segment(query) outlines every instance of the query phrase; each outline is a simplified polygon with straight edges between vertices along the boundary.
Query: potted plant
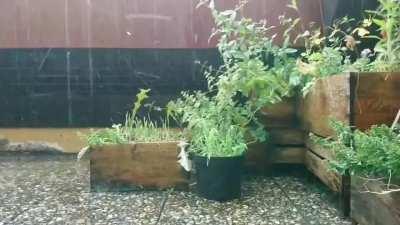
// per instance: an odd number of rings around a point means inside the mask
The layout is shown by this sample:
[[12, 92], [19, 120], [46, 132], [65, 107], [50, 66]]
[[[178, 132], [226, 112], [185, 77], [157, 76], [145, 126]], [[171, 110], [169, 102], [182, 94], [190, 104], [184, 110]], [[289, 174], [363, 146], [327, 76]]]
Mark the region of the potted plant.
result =
[[[292, 155], [292, 152], [300, 152], [298, 159], [301, 159], [304, 145], [301, 132], [297, 126], [295, 108], [296, 102], [294, 97], [304, 80], [300, 73], [296, 69], [296, 58], [297, 50], [291, 46], [290, 37], [300, 20], [280, 16], [280, 26], [272, 26], [263, 21], [253, 21], [252, 19], [240, 16], [240, 12], [246, 5], [241, 3], [232, 10], [218, 11], [215, 7], [214, 1], [202, 1], [202, 4], [206, 4], [211, 11], [216, 25], [210, 39], [218, 38], [217, 46], [224, 63], [219, 70], [206, 74], [212, 84], [218, 99], [225, 96], [229, 96], [233, 99], [238, 100], [257, 114], [257, 118], [254, 118], [252, 124], [261, 128], [268, 128], [271, 133], [289, 133], [294, 134], [292, 138], [277, 140], [271, 138], [269, 142], [255, 143], [248, 146], [249, 150], [246, 154], [246, 166], [251, 170], [264, 171], [269, 164], [274, 161], [274, 156], [282, 152], [288, 153], [283, 155]], [[276, 148], [273, 144], [280, 144], [280, 149]], [[300, 148], [293, 148], [293, 146], [300, 146]]]
[[254, 112], [248, 107], [235, 101], [229, 96], [214, 95], [210, 97], [207, 93], [197, 92], [191, 94], [183, 91], [181, 98], [168, 104], [168, 114], [188, 128], [189, 151], [193, 157], [196, 171], [197, 189], [199, 195], [207, 199], [219, 201], [226, 201], [241, 197], [241, 193], [240, 189], [241, 185], [242, 166], [245, 152], [247, 150], [248, 140], [246, 136], [250, 133], [254, 140], [261, 140], [265, 139], [265, 133], [262, 128], [251, 129], [249, 128], [254, 117]]
[[214, 107], [208, 107], [204, 112], [209, 114], [196, 124], [194, 130], [191, 141], [191, 145], [190, 149], [194, 156], [193, 158], [196, 171], [197, 190], [199, 195], [207, 199], [222, 201], [228, 201], [241, 196], [241, 182], [242, 170], [244, 158], [244, 154], [247, 149], [247, 144], [244, 134], [243, 127], [240, 126], [224, 119], [225, 114], [218, 113], [221, 119], [211, 119], [207, 117], [211, 114], [217, 115]]
[[90, 166], [90, 181], [92, 190], [109, 190], [126, 191], [140, 189], [155, 189], [176, 188], [187, 189], [187, 181], [186, 177], [178, 163], [178, 156], [179, 150], [178, 145], [182, 137], [180, 130], [169, 129], [168, 122], [162, 122], [161, 127], [157, 122], [153, 122], [148, 118], [137, 119], [137, 114], [147, 96], [148, 90], [142, 90], [137, 94], [137, 99], [131, 112], [126, 115], [125, 124], [112, 125], [112, 128], [108, 128], [94, 131], [86, 136], [89, 148]]
[[334, 139], [326, 139], [316, 138], [317, 141], [328, 149], [333, 152], [336, 158], [329, 161], [331, 169], [341, 174], [349, 173], [351, 176], [351, 218], [357, 223], [364, 225], [395, 225], [400, 224], [400, 133], [396, 131], [395, 126], [389, 127], [385, 125], [375, 125], [366, 131], [354, 130], [349, 126], [339, 122], [332, 122], [332, 127], [335, 132]]

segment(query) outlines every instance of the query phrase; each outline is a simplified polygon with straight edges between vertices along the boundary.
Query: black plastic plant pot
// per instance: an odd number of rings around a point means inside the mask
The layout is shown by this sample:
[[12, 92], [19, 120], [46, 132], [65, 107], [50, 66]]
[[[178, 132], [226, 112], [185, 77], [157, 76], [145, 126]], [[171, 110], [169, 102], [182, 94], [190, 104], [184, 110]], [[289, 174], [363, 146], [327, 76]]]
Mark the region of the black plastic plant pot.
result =
[[199, 195], [207, 199], [222, 202], [240, 198], [241, 194], [241, 181], [242, 167], [244, 159], [244, 156], [230, 157], [212, 157], [209, 159], [206, 157], [194, 156], [194, 160], [196, 169], [197, 189]]

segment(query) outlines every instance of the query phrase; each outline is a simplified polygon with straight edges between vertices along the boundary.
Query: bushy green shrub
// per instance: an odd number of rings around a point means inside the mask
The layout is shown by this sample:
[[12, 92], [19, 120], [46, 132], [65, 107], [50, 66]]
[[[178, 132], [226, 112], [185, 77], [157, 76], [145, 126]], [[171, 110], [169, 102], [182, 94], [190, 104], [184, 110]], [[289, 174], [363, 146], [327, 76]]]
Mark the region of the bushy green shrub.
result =
[[334, 153], [335, 159], [331, 160], [330, 163], [333, 169], [341, 174], [345, 174], [346, 171], [349, 171], [351, 175], [355, 175], [363, 177], [392, 179], [390, 178], [400, 178], [400, 134], [385, 125], [377, 125], [373, 126], [368, 130], [364, 132], [359, 130], [352, 131], [351, 127], [340, 122], [332, 121], [331, 125], [337, 135], [329, 139], [324, 139], [313, 136], [314, 140], [326, 147]]

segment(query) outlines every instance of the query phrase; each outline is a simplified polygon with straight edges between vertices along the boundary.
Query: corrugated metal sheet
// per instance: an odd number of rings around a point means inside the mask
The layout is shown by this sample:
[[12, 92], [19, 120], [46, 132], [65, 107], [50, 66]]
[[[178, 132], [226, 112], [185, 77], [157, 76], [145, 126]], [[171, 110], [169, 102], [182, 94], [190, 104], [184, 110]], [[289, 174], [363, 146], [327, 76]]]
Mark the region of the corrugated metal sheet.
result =
[[[198, 0], [51, 0], [0, 0], [0, 48], [206, 48], [215, 47], [215, 41], [209, 44], [208, 40], [213, 26], [212, 19], [209, 10], [205, 8], [194, 9]], [[258, 19], [266, 19], [272, 24], [277, 24], [279, 15], [285, 13], [289, 15], [295, 15], [295, 11], [285, 8], [289, 0], [251, 0], [243, 11], [243, 15]], [[319, 0], [300, 0], [301, 16], [307, 23], [311, 21], [321, 23], [320, 5]], [[232, 8], [239, 0], [216, 0], [217, 6], [221, 9]]]

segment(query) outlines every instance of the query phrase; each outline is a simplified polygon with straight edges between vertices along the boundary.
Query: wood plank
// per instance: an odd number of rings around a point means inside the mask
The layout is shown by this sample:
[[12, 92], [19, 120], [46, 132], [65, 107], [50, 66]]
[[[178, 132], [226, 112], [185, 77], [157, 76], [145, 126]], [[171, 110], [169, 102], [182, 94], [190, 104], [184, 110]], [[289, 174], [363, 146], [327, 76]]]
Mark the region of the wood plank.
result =
[[400, 192], [393, 193], [389, 194], [380, 195], [369, 193], [365, 193], [365, 189], [364, 186], [367, 186], [369, 190], [373, 191], [378, 192], [382, 191], [381, 185], [385, 185], [379, 181], [371, 181], [367, 182], [364, 180], [353, 176], [351, 183], [351, 218], [355, 221], [361, 225], [396, 225], [400, 224]]
[[273, 164], [303, 164], [305, 155], [306, 149], [302, 147], [277, 147], [272, 150], [270, 157]]
[[309, 138], [307, 138], [306, 141], [306, 147], [315, 154], [319, 156], [320, 158], [325, 159], [334, 159], [335, 157], [334, 153], [331, 150], [327, 149], [314, 141], [313, 141]]
[[264, 142], [265, 143], [254, 143], [249, 145], [247, 151], [245, 155], [244, 167], [247, 171], [260, 172], [262, 173], [266, 171], [271, 163], [270, 163], [267, 150], [268, 148], [268, 144]]
[[330, 119], [334, 119], [345, 122], [346, 124], [350, 124], [350, 74], [344, 74], [340, 75], [337, 75], [325, 78], [317, 81], [305, 98], [300, 99], [298, 114], [302, 127], [306, 130], [314, 133], [320, 136], [327, 137], [333, 135], [333, 130], [330, 128], [329, 123]]
[[[146, 49], [151, 48], [174, 49], [185, 48], [189, 49], [200, 48], [215, 48], [215, 37], [209, 42], [209, 37], [213, 31], [214, 23], [210, 10], [205, 7], [195, 8], [198, 1], [182, 0], [135, 0], [131, 1], [123, 0], [98, 0], [94, 1], [72, 0], [65, 1], [43, 0], [26, 0], [22, 1], [2, 0], [0, 4], [0, 48], [135, 48]], [[267, 20], [269, 25], [277, 26], [275, 32], [284, 33], [278, 17], [283, 14], [293, 18], [300, 16], [305, 26], [311, 22], [322, 25], [321, 15], [319, 11], [320, 5], [319, 1], [303, 1], [299, 9], [300, 14], [287, 8], [287, 1], [277, 0], [254, 0], [249, 2], [242, 11], [245, 16], [254, 19], [254, 21]], [[239, 0], [230, 0], [228, 1], [215, 1], [219, 9], [233, 9]], [[277, 44], [283, 41], [282, 35], [278, 35], [275, 39]], [[296, 34], [302, 33], [300, 29], [295, 29]]]
[[292, 145], [290, 146], [297, 145], [304, 145], [305, 143], [304, 136], [304, 132], [302, 129], [296, 128], [270, 128], [272, 129], [268, 129], [269, 134], [271, 139], [270, 139], [273, 144], [278, 145]]
[[272, 146], [265, 143], [259, 143], [250, 145], [246, 153], [245, 168], [250, 171], [264, 172], [269, 169], [271, 165], [276, 164], [304, 164], [304, 154], [306, 149], [302, 147], [287, 147], [283, 146], [277, 147]]
[[320, 158], [312, 152], [308, 150], [305, 154], [305, 164], [308, 169], [315, 175], [326, 185], [333, 191], [336, 192], [340, 192], [342, 187], [342, 179], [340, 175], [330, 170], [329, 167], [328, 161], [326, 159], [322, 159]]
[[187, 189], [187, 181], [180, 166], [177, 161], [178, 149], [177, 142], [164, 142], [162, 143], [145, 143], [118, 145], [110, 145], [98, 147], [90, 150], [90, 173], [92, 190], [100, 189], [113, 190], [133, 190], [142, 188], [151, 189], [159, 189], [172, 188]]
[[281, 102], [272, 105], [266, 106], [260, 110], [259, 114], [259, 118], [262, 123], [268, 128], [281, 127], [297, 127], [296, 109], [297, 101], [295, 98], [288, 98], [290, 99], [285, 99]]
[[364, 130], [375, 124], [386, 124], [390, 126], [400, 108], [400, 72], [398, 73], [357, 73], [353, 74], [354, 83], [352, 87], [355, 93], [355, 97], [353, 105], [354, 109], [354, 121], [357, 128]]

